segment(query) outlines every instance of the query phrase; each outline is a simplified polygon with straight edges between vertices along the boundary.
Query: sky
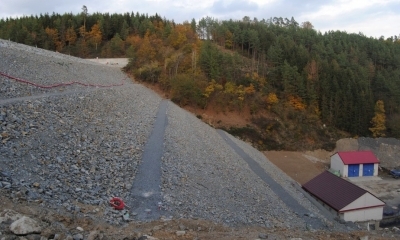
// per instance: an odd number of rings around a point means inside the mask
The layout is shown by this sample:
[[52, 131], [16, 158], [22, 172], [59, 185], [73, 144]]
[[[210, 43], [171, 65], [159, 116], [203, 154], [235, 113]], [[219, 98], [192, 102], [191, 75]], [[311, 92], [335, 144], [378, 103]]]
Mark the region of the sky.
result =
[[174, 20], [177, 24], [194, 19], [198, 20], [207, 16], [220, 20], [240, 20], [245, 16], [249, 16], [251, 20], [255, 18], [259, 20], [279, 17], [291, 19], [292, 16], [299, 23], [307, 21], [311, 22], [315, 30], [323, 32], [340, 30], [349, 33], [361, 33], [369, 37], [378, 38], [382, 36], [386, 38], [400, 35], [400, 0], [139, 0], [62, 0], [0, 0], [0, 18], [28, 16], [55, 12], [60, 14], [67, 13], [80, 13], [84, 4], [87, 8], [89, 14], [94, 12], [107, 13], [116, 13], [137, 12], [152, 15], [157, 14], [169, 20]]

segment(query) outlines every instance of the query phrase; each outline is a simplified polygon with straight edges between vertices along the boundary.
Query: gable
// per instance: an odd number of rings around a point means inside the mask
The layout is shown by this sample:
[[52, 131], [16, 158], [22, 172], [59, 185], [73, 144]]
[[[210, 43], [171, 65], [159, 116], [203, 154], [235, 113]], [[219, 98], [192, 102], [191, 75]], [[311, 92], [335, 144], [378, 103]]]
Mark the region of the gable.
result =
[[366, 193], [351, 203], [340, 210], [340, 212], [350, 211], [352, 210], [366, 208], [376, 207], [385, 205], [385, 203], [379, 199], [368, 192], [366, 192]]
[[337, 153], [343, 162], [343, 163], [347, 165], [352, 164], [367, 164], [371, 163], [376, 164], [374, 163], [379, 163], [379, 161], [376, 157], [372, 151], [353, 151], [351, 152], [339, 152]]

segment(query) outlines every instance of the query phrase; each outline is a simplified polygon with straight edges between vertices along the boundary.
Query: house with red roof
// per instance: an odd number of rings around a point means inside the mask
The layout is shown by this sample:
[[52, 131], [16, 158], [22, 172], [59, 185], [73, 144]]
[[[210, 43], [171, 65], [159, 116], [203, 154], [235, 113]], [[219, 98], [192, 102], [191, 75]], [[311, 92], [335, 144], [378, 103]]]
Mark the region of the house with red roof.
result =
[[331, 169], [340, 173], [340, 176], [345, 177], [350, 177], [373, 176], [378, 176], [378, 169], [379, 161], [372, 151], [350, 151], [348, 152], [338, 152], [331, 156]]
[[345, 221], [359, 222], [380, 221], [383, 217], [383, 210], [385, 203], [381, 200], [366, 190], [342, 178], [335, 175], [329, 171], [325, 171], [309, 181], [302, 186], [304, 190], [311, 194], [314, 198], [326, 208], [334, 215]]

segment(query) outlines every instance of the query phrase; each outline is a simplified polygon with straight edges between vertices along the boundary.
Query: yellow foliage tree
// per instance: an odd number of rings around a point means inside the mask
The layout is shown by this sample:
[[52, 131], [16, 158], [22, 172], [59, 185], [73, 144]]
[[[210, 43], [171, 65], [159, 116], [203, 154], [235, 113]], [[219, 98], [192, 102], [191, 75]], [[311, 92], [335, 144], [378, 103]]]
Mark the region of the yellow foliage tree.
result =
[[93, 25], [90, 32], [88, 34], [88, 40], [90, 44], [95, 45], [96, 49], [96, 51], [98, 46], [101, 42], [102, 38], [102, 32], [101, 32], [99, 23], [97, 23]]
[[223, 89], [223, 86], [221, 84], [215, 83], [217, 82], [213, 79], [206, 88], [204, 93], [203, 95], [207, 98], [209, 98], [211, 94], [217, 90], [219, 90], [219, 91]]
[[234, 94], [235, 92], [235, 84], [231, 82], [227, 82], [224, 87], [224, 93], [230, 94]]
[[190, 26], [179, 24], [175, 26], [175, 27], [169, 36], [169, 41], [172, 46], [176, 49], [178, 49], [186, 43], [187, 43], [187, 41], [186, 32], [189, 31]]
[[236, 91], [235, 92], [238, 97], [238, 100], [241, 102], [243, 102], [245, 98], [245, 89], [243, 85], [239, 85], [236, 89]]
[[270, 110], [272, 105], [278, 104], [279, 100], [277, 96], [275, 93], [269, 93], [268, 95], [264, 97], [264, 99], [267, 104], [268, 111], [269, 110]]
[[375, 105], [374, 111], [375, 109], [375, 114], [371, 121], [372, 125], [372, 127], [368, 129], [372, 132], [373, 136], [374, 137], [383, 137], [385, 136], [384, 132], [386, 131], [386, 125], [385, 127], [386, 121], [384, 106], [384, 102], [382, 100], [378, 100]]
[[137, 52], [137, 59], [140, 59], [142, 64], [143, 63], [150, 62], [154, 59], [155, 59], [156, 53], [155, 49], [152, 47], [149, 36], [150, 35], [146, 34]]
[[266, 98], [267, 99], [265, 99], [268, 105], [272, 105], [278, 103], [279, 101], [279, 100], [276, 94], [274, 93], [269, 93]]

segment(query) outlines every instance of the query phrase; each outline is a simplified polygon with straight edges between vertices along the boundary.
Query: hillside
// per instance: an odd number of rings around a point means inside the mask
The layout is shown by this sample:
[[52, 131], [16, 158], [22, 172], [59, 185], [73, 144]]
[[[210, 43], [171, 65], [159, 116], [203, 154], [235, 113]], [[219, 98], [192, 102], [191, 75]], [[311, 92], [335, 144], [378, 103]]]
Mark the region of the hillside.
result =
[[[10, 224], [22, 216], [5, 209], [10, 208], [19, 213], [33, 218], [41, 226], [30, 237], [44, 237], [48, 239], [72, 237], [77, 238], [101, 236], [105, 239], [137, 238], [145, 234], [151, 234], [157, 238], [175, 239], [181, 233], [179, 239], [206, 238], [232, 239], [255, 238], [266, 235], [277, 238], [303, 237], [307, 239], [336, 238], [348, 237], [349, 229], [354, 229], [350, 236], [355, 239], [366, 234], [353, 225], [343, 225], [333, 220], [311, 202], [292, 180], [266, 159], [264, 155], [249, 145], [203, 123], [193, 115], [142, 86], [127, 80], [125, 75], [117, 69], [61, 54], [0, 40], [0, 54], [1, 90], [0, 107], [1, 119], [0, 172], [1, 182], [0, 231], [7, 239], [16, 235], [9, 230]], [[149, 152], [148, 145], [157, 144], [151, 140], [154, 133], [162, 142], [160, 168], [146, 172], [146, 156]], [[271, 180], [267, 183], [258, 178], [235, 149], [241, 149], [256, 163]], [[143, 174], [150, 176], [161, 173], [159, 188], [153, 189], [145, 182], [139, 190], [134, 187]], [[112, 196], [120, 196], [130, 207], [123, 212], [112, 209], [108, 202]], [[81, 84], [54, 86], [48, 89], [37, 87], [69, 82], [72, 78]], [[161, 127], [165, 133], [160, 137], [160, 130], [155, 130], [159, 119], [165, 117], [167, 121]], [[285, 198], [278, 194], [275, 188], [284, 188]], [[161, 197], [162, 204], [160, 209], [153, 200]], [[19, 82], [27, 80], [37, 86]], [[379, 239], [377, 233], [368, 233]], [[148, 213], [143, 215], [143, 205]], [[162, 111], [162, 104], [167, 108]]]
[[[85, 58], [90, 57], [130, 57], [130, 62], [125, 70], [139, 81], [153, 85], [179, 106], [197, 110], [199, 118], [207, 117], [211, 111], [213, 116], [222, 114], [229, 118], [242, 115], [241, 125], [230, 125], [217, 118], [214, 124], [223, 127], [231, 133], [249, 141], [260, 150], [310, 150], [322, 148], [331, 151], [338, 139], [345, 137], [400, 137], [400, 84], [399, 80], [400, 58], [400, 40], [396, 37], [371, 39], [361, 34], [350, 34], [338, 31], [318, 32], [313, 29], [311, 22], [299, 23], [294, 19], [273, 18], [258, 20], [245, 17], [241, 20], [231, 20], [221, 21], [208, 17], [181, 24], [159, 17], [136, 13], [115, 14], [99, 13], [80, 15], [54, 13], [0, 21], [0, 37], [33, 46]], [[214, 119], [205, 119], [207, 123]]]

